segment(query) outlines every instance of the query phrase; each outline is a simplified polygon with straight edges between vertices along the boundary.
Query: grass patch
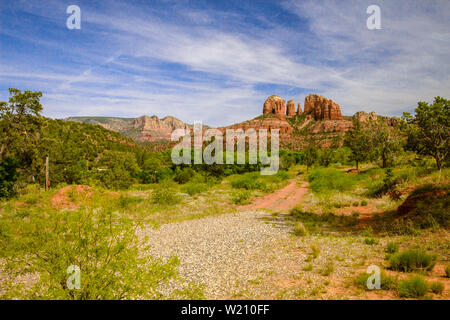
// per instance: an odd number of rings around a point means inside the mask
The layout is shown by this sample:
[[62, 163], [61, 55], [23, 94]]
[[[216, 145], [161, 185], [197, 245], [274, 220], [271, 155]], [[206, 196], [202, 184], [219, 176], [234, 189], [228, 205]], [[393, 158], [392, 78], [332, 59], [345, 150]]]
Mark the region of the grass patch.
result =
[[345, 174], [345, 173], [340, 170], [333, 168], [320, 168], [314, 170], [308, 175], [308, 179], [310, 183], [310, 188], [316, 193], [320, 193], [334, 191], [346, 191], [351, 190], [354, 186], [356, 181], [355, 176]]
[[411, 298], [420, 298], [424, 296], [428, 291], [429, 286], [427, 281], [423, 277], [418, 275], [414, 275], [400, 282], [398, 288], [398, 292], [400, 297]]
[[151, 198], [153, 203], [157, 204], [166, 205], [173, 205], [177, 204], [181, 202], [181, 198], [178, 194], [176, 189], [173, 187], [171, 183], [163, 183], [156, 185], [152, 193], [152, 197]]
[[430, 291], [436, 294], [442, 294], [444, 290], [444, 286], [443, 283], [436, 281], [430, 283]]
[[251, 196], [251, 192], [247, 190], [243, 191], [237, 192], [232, 193], [232, 202], [235, 204], [246, 204], [250, 202], [248, 201]]
[[294, 235], [299, 236], [304, 236], [308, 235], [308, 231], [307, 229], [302, 222], [298, 222], [295, 224], [294, 231]]
[[[381, 271], [380, 276], [380, 289], [383, 290], [393, 290], [397, 289], [398, 284], [398, 280], [396, 277], [390, 276], [383, 271]], [[363, 272], [356, 276], [354, 280], [354, 284], [359, 287], [366, 289], [364, 290], [369, 290], [368, 286], [367, 285], [367, 280], [372, 275], [365, 272]]]
[[399, 245], [397, 243], [393, 242], [389, 242], [386, 247], [385, 252], [389, 254], [393, 254], [398, 252], [399, 248]]
[[389, 260], [391, 269], [400, 271], [404, 272], [423, 271], [431, 271], [436, 264], [437, 254], [429, 254], [423, 251], [419, 250], [408, 250], [402, 252], [396, 253], [391, 256]]

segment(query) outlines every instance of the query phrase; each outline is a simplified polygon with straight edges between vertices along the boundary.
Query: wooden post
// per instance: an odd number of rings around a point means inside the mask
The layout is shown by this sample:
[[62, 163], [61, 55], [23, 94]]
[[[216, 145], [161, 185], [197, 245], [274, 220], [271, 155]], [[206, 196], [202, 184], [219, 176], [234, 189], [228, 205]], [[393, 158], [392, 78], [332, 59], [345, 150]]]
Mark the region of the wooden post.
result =
[[49, 178], [49, 156], [47, 153], [46, 157], [45, 166], [45, 190], [48, 191], [50, 183]]

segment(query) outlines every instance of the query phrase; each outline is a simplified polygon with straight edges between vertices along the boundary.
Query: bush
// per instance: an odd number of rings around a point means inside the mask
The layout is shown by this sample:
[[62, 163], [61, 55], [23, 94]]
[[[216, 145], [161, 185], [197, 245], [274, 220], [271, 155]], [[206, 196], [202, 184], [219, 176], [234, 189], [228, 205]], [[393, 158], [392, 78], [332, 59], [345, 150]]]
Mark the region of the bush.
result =
[[444, 290], [444, 286], [443, 283], [435, 281], [430, 283], [430, 291], [436, 294], [442, 294]]
[[16, 159], [7, 157], [0, 161], [0, 198], [11, 198], [14, 194], [14, 185], [17, 179], [17, 174], [18, 162]]
[[368, 204], [369, 203], [365, 200], [364, 200], [362, 201], [361, 202], [361, 206], [367, 206]]
[[157, 185], [153, 191], [152, 194], [152, 198], [151, 198], [153, 203], [164, 205], [173, 205], [179, 203], [181, 200], [180, 196], [178, 195], [176, 190], [171, 184], [167, 182], [168, 183], [162, 183]]
[[233, 193], [232, 196], [232, 202], [235, 204], [244, 204], [248, 202], [247, 200], [250, 198], [251, 194], [252, 193], [246, 190], [247, 191], [237, 192]]
[[[395, 277], [387, 275], [384, 271], [381, 271], [380, 276], [380, 289], [383, 290], [393, 290], [397, 289], [398, 283], [398, 279]], [[367, 281], [371, 274], [364, 272], [360, 274], [354, 279], [354, 284], [366, 290], [370, 290], [367, 286]]]
[[178, 182], [180, 184], [184, 184], [188, 182], [194, 177], [195, 173], [195, 172], [193, 169], [189, 168], [184, 168], [181, 170], [177, 170], [174, 179], [174, 181]]
[[348, 175], [337, 169], [333, 168], [323, 168], [319, 169], [315, 169], [308, 175], [308, 179], [310, 183], [310, 188], [316, 193], [326, 192], [331, 191], [344, 191], [351, 190], [355, 183], [355, 177]]
[[419, 298], [424, 296], [428, 291], [428, 284], [426, 280], [420, 276], [416, 275], [410, 277], [407, 279], [403, 280], [399, 283], [398, 290], [400, 297], [411, 298]]
[[207, 187], [205, 184], [193, 183], [188, 183], [182, 187], [182, 191], [185, 192], [191, 196], [207, 191]]
[[445, 268], [445, 273], [447, 278], [450, 278], [450, 265], [447, 265]]
[[[2, 257], [6, 262], [5, 266], [10, 273], [22, 272], [39, 274], [38, 280], [27, 289], [10, 283], [6, 289], [2, 283], [3, 298], [12, 299], [72, 299], [76, 300], [105, 299], [156, 299], [164, 297], [159, 290], [160, 285], [177, 276], [178, 259], [173, 257], [164, 262], [152, 258], [145, 252], [149, 249], [141, 244], [136, 234], [137, 226], [130, 219], [124, 218], [111, 208], [104, 209], [68, 211], [60, 212], [34, 211], [26, 220], [10, 221], [9, 232], [10, 239], [2, 251]], [[74, 276], [73, 271], [68, 271], [70, 266], [78, 266], [81, 278], [79, 289], [71, 289], [67, 283], [77, 285], [78, 283], [70, 281], [70, 277]]]
[[237, 188], [249, 190], [265, 190], [267, 187], [265, 183], [259, 180], [258, 179], [257, 177], [245, 175], [246, 176], [240, 177], [236, 180], [232, 181], [231, 184], [233, 188]]
[[105, 188], [114, 189], [127, 189], [135, 182], [139, 172], [139, 168], [134, 154], [129, 152], [106, 151], [100, 161], [100, 166], [105, 166], [104, 170], [99, 172], [99, 178]]
[[377, 243], [377, 240], [374, 238], [365, 238], [364, 243], [365, 241], [365, 244], [369, 245], [373, 245]]
[[389, 242], [386, 247], [386, 250], [385, 251], [390, 254], [394, 254], [394, 253], [398, 252], [399, 247], [397, 243], [391, 242]]
[[436, 263], [437, 256], [434, 254], [429, 254], [423, 251], [417, 250], [408, 250], [406, 251], [397, 253], [391, 256], [389, 260], [390, 261], [390, 265], [393, 270], [397, 270], [405, 272], [420, 271], [431, 271]]
[[294, 233], [297, 236], [304, 236], [308, 234], [308, 230], [307, 229], [302, 222], [298, 222], [295, 224]]

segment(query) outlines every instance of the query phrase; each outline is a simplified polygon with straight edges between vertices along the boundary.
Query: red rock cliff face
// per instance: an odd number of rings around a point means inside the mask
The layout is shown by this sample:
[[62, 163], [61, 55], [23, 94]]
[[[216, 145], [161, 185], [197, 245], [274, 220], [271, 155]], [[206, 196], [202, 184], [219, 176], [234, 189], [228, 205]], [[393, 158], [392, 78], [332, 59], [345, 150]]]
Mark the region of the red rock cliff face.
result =
[[343, 119], [340, 107], [339, 105], [330, 99], [315, 94], [311, 94], [305, 98], [304, 109], [304, 114], [312, 114], [315, 120], [341, 120]]
[[273, 113], [277, 116], [282, 119], [285, 119], [285, 100], [284, 100], [280, 97], [276, 95], [271, 95], [265, 102], [263, 106], [263, 114]]
[[293, 100], [289, 100], [287, 103], [287, 110], [286, 115], [287, 117], [291, 117], [296, 115], [295, 106], [295, 101]]

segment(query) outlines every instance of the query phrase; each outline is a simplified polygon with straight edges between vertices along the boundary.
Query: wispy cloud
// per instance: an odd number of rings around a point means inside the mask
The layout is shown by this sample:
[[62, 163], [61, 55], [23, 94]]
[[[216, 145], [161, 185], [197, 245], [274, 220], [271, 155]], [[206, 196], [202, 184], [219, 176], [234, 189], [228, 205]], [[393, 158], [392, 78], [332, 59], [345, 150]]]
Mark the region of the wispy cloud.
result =
[[[212, 125], [223, 125], [248, 119], [259, 114], [265, 97], [274, 93], [301, 101], [310, 91], [324, 94], [341, 104], [344, 113], [349, 114], [363, 109], [393, 115], [413, 109], [418, 100], [430, 100], [437, 95], [447, 95], [450, 91], [449, 64], [450, 40], [450, 5], [448, 1], [360, 1], [306, 0], [269, 3], [244, 2], [233, 7], [212, 3], [205, 8], [183, 2], [164, 2], [141, 6], [114, 2], [104, 4], [82, 1], [82, 31], [65, 30], [65, 7], [60, 1], [36, 2], [34, 6], [15, 4], [3, 9], [13, 8], [25, 27], [14, 28], [2, 23], [0, 44], [9, 50], [0, 54], [0, 99], [5, 98], [8, 86], [27, 87], [44, 91], [45, 113], [53, 118], [77, 115], [139, 116], [143, 114], [172, 115], [187, 121], [202, 120]], [[366, 7], [377, 2], [382, 9], [382, 30], [369, 31], [366, 27]], [[30, 34], [25, 31], [33, 22], [36, 29]]]

